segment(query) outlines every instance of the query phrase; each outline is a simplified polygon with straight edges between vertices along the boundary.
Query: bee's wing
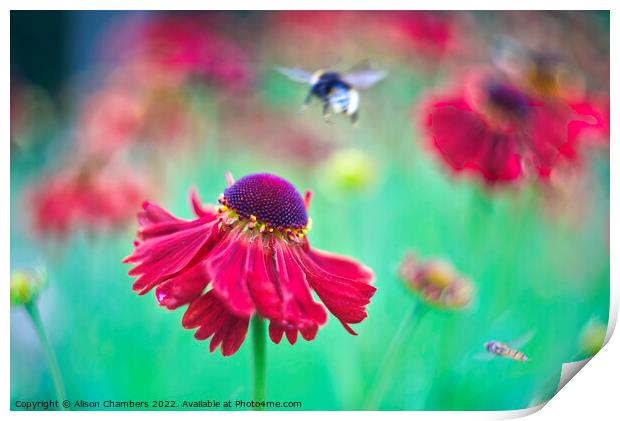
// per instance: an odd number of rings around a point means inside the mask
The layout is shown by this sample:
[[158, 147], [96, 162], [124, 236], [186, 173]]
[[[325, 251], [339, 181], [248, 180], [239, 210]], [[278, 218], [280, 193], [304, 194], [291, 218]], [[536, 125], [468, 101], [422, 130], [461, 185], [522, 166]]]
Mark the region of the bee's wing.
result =
[[345, 74], [342, 79], [354, 87], [360, 89], [365, 89], [370, 87], [374, 85], [383, 79], [388, 75], [387, 71], [366, 69], [364, 70], [360, 70]]
[[512, 349], [520, 350], [520, 348], [524, 346], [533, 338], [535, 333], [534, 330], [530, 330], [520, 337], [515, 340], [510, 342], [509, 345]]
[[298, 68], [289, 68], [277, 66], [274, 69], [285, 76], [294, 81], [299, 83], [310, 84], [313, 74], [302, 69]]

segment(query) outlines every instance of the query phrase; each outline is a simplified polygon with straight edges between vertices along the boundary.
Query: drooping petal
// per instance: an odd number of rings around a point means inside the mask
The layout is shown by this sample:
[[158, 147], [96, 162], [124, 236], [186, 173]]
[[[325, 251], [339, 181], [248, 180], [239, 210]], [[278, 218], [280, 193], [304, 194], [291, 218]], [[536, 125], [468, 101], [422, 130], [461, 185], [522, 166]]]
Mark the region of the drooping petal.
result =
[[142, 210], [138, 214], [138, 221], [140, 226], [145, 226], [158, 223], [176, 221], [181, 221], [159, 206], [147, 201], [142, 204]]
[[306, 341], [310, 341], [314, 339], [315, 338], [318, 331], [318, 325], [308, 325], [301, 328], [300, 327], [300, 332], [302, 336]]
[[235, 353], [240, 347], [246, 336], [249, 322], [249, 318], [229, 317], [225, 321], [221, 329], [216, 332], [211, 341], [210, 346], [210, 350], [213, 352], [221, 343], [221, 352], [223, 356], [229, 356]]
[[128, 272], [130, 276], [140, 275], [133, 285], [133, 289], [140, 292], [140, 294], [145, 294], [152, 288], [188, 266], [190, 262], [213, 242], [217, 235], [217, 227], [216, 222], [195, 226], [194, 222], [187, 222], [187, 229], [180, 230], [175, 233], [147, 240], [137, 246], [133, 253], [124, 260], [125, 263], [139, 263]]
[[605, 94], [596, 94], [591, 98], [586, 99], [581, 102], [571, 104], [570, 106], [577, 115], [574, 120], [569, 123], [569, 143], [573, 144], [578, 140], [603, 144], [608, 144], [610, 131], [610, 103], [609, 96], [606, 92]]
[[192, 221], [186, 221], [176, 219], [178, 220], [173, 220], [155, 223], [151, 223], [147, 225], [141, 226], [138, 230], [137, 236], [141, 241], [145, 241], [149, 239], [153, 239], [173, 234], [186, 229], [197, 226], [202, 225], [207, 222], [199, 219]]
[[472, 170], [482, 173], [486, 181], [490, 182], [515, 180], [521, 173], [521, 165], [516, 149], [516, 139], [511, 134], [494, 131], [480, 115], [469, 107], [463, 99], [455, 98], [449, 100], [438, 102], [429, 107], [428, 112], [427, 128], [436, 148], [446, 163], [455, 171]]
[[269, 334], [270, 338], [275, 344], [279, 344], [281, 340], [284, 333], [284, 328], [278, 323], [272, 320], [270, 323], [269, 328]]
[[262, 236], [256, 236], [250, 240], [248, 247], [247, 262], [247, 275], [249, 291], [252, 297], [257, 310], [260, 316], [269, 319], [277, 319], [282, 317], [282, 299], [278, 290], [278, 282], [274, 282], [267, 269], [270, 261], [273, 262], [273, 254], [267, 246], [267, 243]]
[[484, 134], [488, 137], [482, 142], [483, 146], [479, 151], [477, 159], [470, 162], [466, 167], [481, 173], [487, 183], [495, 183], [512, 181], [518, 179], [522, 172], [521, 165], [521, 160], [516, 148], [517, 141], [514, 134], [506, 134], [489, 131]]
[[[296, 254], [299, 263], [303, 269], [310, 284], [319, 297], [331, 312], [351, 334], [356, 334], [348, 325], [361, 322], [367, 315], [365, 308], [371, 298], [377, 289], [369, 284], [372, 278], [368, 278], [368, 269], [362, 267], [354, 270], [350, 265], [351, 261], [345, 259], [345, 264], [339, 269], [340, 258], [332, 259], [330, 255], [320, 252], [316, 254], [300, 248]], [[356, 277], [342, 276], [356, 274], [361, 275]], [[318, 257], [316, 261], [312, 259], [313, 254]]]
[[443, 159], [455, 170], [459, 171], [464, 169], [467, 164], [475, 160], [482, 145], [480, 141], [485, 137], [486, 125], [482, 119], [465, 104], [463, 100], [456, 98], [451, 100], [437, 102], [428, 107], [426, 125], [434, 146], [440, 153]]
[[206, 268], [208, 275], [213, 281], [213, 288], [221, 300], [226, 303], [229, 309], [238, 316], [247, 317], [251, 316], [255, 310], [254, 304], [248, 288], [247, 264], [249, 248], [247, 240], [243, 234], [233, 231], [224, 237], [213, 249], [206, 258]]
[[291, 246], [281, 241], [274, 241], [273, 248], [275, 255], [275, 260], [271, 273], [272, 279], [277, 279], [283, 302], [281, 323], [285, 329], [288, 341], [292, 344], [296, 341], [297, 329], [306, 329], [310, 326], [321, 326], [327, 322], [327, 313], [324, 306], [314, 301], [305, 274], [294, 255]]
[[160, 305], [172, 310], [189, 303], [200, 296], [208, 284], [209, 280], [204, 267], [204, 263], [199, 263], [192, 267], [182, 272], [178, 275], [165, 281], [157, 287], [155, 292], [156, 298]]
[[285, 327], [285, 332], [287, 339], [292, 346], [296, 343], [297, 339], [298, 332], [297, 328], [291, 327]]
[[198, 219], [190, 222], [176, 217], [171, 214], [162, 208], [150, 202], [146, 201], [142, 204], [143, 209], [138, 214], [138, 220], [140, 227], [138, 233], [138, 237], [143, 241], [147, 239], [170, 234], [189, 227], [187, 224], [191, 223], [195, 225], [205, 224], [209, 222], [214, 221], [217, 217], [217, 210], [213, 207], [203, 206], [198, 199], [196, 190], [192, 190], [190, 194], [190, 201]]
[[[215, 316], [228, 314], [225, 312], [219, 312], [220, 307], [220, 302], [212, 291], [210, 291], [195, 300], [189, 305], [184, 314], [182, 320], [182, 326], [187, 329], [193, 329], [199, 327], [201, 328], [196, 332], [196, 336], [200, 335], [200, 340], [205, 339], [212, 335], [217, 329], [221, 322], [216, 320]], [[206, 319], [210, 323], [203, 323]]]
[[354, 279], [360, 281], [365, 281], [370, 282], [373, 278], [372, 270], [367, 267], [350, 258], [308, 247], [306, 250], [306, 254], [316, 263], [327, 271], [343, 278]]
[[569, 136], [569, 123], [572, 116], [572, 112], [568, 107], [564, 107], [560, 105], [546, 104], [535, 109], [530, 119], [529, 134], [529, 148], [532, 153], [533, 161], [539, 174], [544, 177], [548, 176], [551, 172], [556, 162], [562, 155], [566, 158], [574, 159], [576, 155], [576, 152]]
[[243, 342], [247, 333], [249, 318], [238, 317], [228, 311], [226, 306], [217, 296], [213, 290], [211, 290], [194, 301], [190, 305], [183, 316], [182, 325], [187, 329], [199, 328], [194, 335], [197, 340], [204, 340], [212, 336], [210, 344], [210, 351], [213, 352], [221, 343], [221, 351], [224, 356], [229, 356], [235, 353], [239, 348]]

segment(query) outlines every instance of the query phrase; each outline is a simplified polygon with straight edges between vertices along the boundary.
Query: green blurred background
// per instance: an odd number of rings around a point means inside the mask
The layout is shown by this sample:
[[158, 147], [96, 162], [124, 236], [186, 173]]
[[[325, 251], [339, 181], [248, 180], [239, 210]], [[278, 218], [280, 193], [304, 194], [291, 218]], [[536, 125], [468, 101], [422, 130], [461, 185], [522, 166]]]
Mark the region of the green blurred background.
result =
[[[291, 180], [300, 191], [313, 190], [311, 245], [356, 258], [375, 271], [377, 292], [368, 308], [369, 317], [355, 328], [360, 336], [350, 336], [332, 316], [314, 341], [267, 346], [267, 396], [269, 400], [302, 401], [302, 410], [355, 410], [363, 408], [380, 363], [404, 316], [420, 301], [399, 282], [396, 272], [403, 255], [411, 250], [421, 257], [440, 257], [450, 261], [475, 284], [475, 298], [467, 308], [454, 311], [430, 309], [407, 328], [403, 348], [391, 368], [379, 410], [503, 410], [523, 408], [548, 400], [556, 390], [562, 363], [587, 357], [579, 338], [591, 318], [606, 324], [609, 310], [609, 151], [597, 149], [584, 153], [586, 187], [555, 209], [546, 189], [532, 184], [489, 192], [474, 181], [453, 177], [426, 146], [417, 122], [416, 105], [428, 90], [447, 83], [459, 68], [443, 71], [440, 60], [421, 71], [399, 52], [376, 53], [352, 35], [351, 46], [326, 44], [303, 58], [319, 67], [342, 59], [347, 65], [365, 57], [391, 72], [384, 82], [363, 94], [359, 127], [354, 128], [344, 117], [334, 116], [334, 124], [324, 124], [316, 102], [302, 115], [296, 114], [306, 90], [270, 70], [274, 64], [294, 65], [276, 43], [270, 46], [269, 14], [231, 13], [217, 16], [240, 23], [239, 43], [253, 50], [250, 61], [257, 73], [251, 90], [221, 94], [216, 86], [190, 81], [182, 97], [207, 130], [188, 148], [160, 153], [156, 159], [144, 151], [131, 155], [131, 159], [159, 162], [148, 174], [156, 187], [152, 198], [176, 215], [189, 218], [188, 190], [195, 185], [204, 201], [213, 204], [225, 186], [225, 171], [238, 177], [255, 172], [271, 172]], [[228, 358], [208, 351], [208, 342], [197, 342], [181, 325], [182, 312], [159, 309], [152, 293], [138, 298], [121, 260], [130, 253], [137, 224], [133, 218], [118, 231], [75, 230], [64, 240], [44, 238], [32, 232], [25, 191], [49, 172], [71, 161], [75, 140], [72, 135], [82, 98], [99, 87], [102, 75], [114, 68], [115, 62], [98, 59], [95, 47], [114, 23], [135, 15], [145, 20], [162, 14], [11, 12], [11, 56], [13, 76], [39, 92], [38, 111], [27, 134], [29, 147], [11, 148], [11, 268], [47, 267], [50, 286], [40, 295], [39, 306], [71, 400], [251, 399], [251, 341], [247, 339], [238, 353]], [[33, 328], [23, 308], [11, 309], [11, 400], [43, 400], [55, 398], [49, 369]], [[284, 155], [273, 145], [255, 138], [251, 126], [246, 132], [232, 107], [269, 114], [269, 129], [277, 133], [280, 124], [308, 129], [329, 151], [316, 160]], [[536, 334], [522, 349], [530, 359], [525, 363], [499, 358], [487, 361], [477, 358], [487, 340], [512, 341], [530, 330]], [[353, 159], [352, 182], [327, 163], [333, 151], [354, 149], [363, 161], [361, 168]], [[503, 18], [500, 13], [472, 14], [481, 30], [493, 30]], [[608, 33], [608, 13], [586, 15], [601, 31], [603, 44]]]

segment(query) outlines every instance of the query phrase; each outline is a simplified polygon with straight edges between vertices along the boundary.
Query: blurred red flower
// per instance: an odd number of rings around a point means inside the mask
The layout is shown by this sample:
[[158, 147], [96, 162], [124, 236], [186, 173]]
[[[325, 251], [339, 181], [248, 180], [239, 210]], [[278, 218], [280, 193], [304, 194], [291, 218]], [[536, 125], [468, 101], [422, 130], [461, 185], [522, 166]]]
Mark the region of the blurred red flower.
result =
[[133, 171], [115, 166], [104, 168], [99, 162], [90, 162], [80, 167], [63, 170], [46, 178], [27, 193], [27, 198], [34, 210], [33, 219], [34, 229], [37, 234], [64, 237], [72, 231], [78, 229], [95, 230], [109, 228], [118, 228], [127, 222], [146, 193], [145, 184]]
[[248, 88], [253, 80], [253, 71], [249, 63], [249, 58], [247, 53], [233, 41], [218, 33], [210, 30], [205, 22], [185, 16], [156, 18], [148, 21], [142, 29], [133, 57], [139, 60], [145, 60], [161, 70], [181, 74], [185, 77], [194, 76], [201, 77], [219, 86], [230, 89]]
[[440, 56], [457, 50], [463, 34], [459, 34], [457, 14], [450, 12], [424, 11], [400, 11], [396, 12], [384, 12], [383, 16], [389, 24], [394, 36], [396, 36], [399, 46], [415, 50], [419, 54], [423, 54], [427, 56]]
[[608, 93], [592, 94], [580, 101], [571, 104], [572, 109], [579, 115], [580, 119], [576, 121], [572, 122], [569, 135], [573, 138], [592, 144], [608, 145], [610, 136], [610, 99]]
[[135, 141], [143, 121], [143, 108], [139, 96], [126, 90], [111, 88], [95, 93], [87, 98], [80, 114], [77, 127], [80, 144], [84, 147], [88, 153], [97, 154], [108, 154], [126, 147]]
[[[350, 259], [312, 249], [306, 237], [310, 222], [306, 212], [310, 195], [304, 200], [288, 181], [270, 174], [253, 174], [234, 182], [230, 178], [228, 187], [220, 197], [220, 207], [203, 207], [194, 194], [191, 203], [198, 219], [190, 221], [178, 219], [154, 204], [146, 202], [138, 217], [140, 225], [135, 251], [123, 262], [137, 264], [128, 274], [138, 277], [132, 288], [143, 295], [156, 286], [156, 297], [160, 305], [172, 310], [189, 303], [183, 318], [183, 326], [188, 329], [198, 328], [194, 336], [201, 341], [212, 336], [209, 350], [213, 351], [220, 345], [223, 356], [232, 355], [238, 350], [246, 336], [249, 318], [255, 314], [270, 320], [269, 333], [272, 342], [279, 343], [285, 333], [290, 344], [296, 343], [298, 331], [305, 340], [313, 340], [319, 327], [327, 322], [326, 306], [352, 335], [356, 333], [348, 326], [366, 319], [366, 307], [376, 290], [370, 284], [374, 276], [369, 269]], [[313, 300], [312, 288], [324, 305]]]
[[423, 109], [424, 123], [428, 136], [434, 148], [451, 168], [458, 172], [467, 171], [479, 174], [488, 185], [518, 180], [530, 166], [539, 177], [547, 178], [560, 157], [574, 159], [576, 155], [575, 144], [577, 136], [569, 136], [569, 126], [580, 119], [570, 106], [561, 102], [530, 97], [508, 81], [482, 73], [474, 76], [463, 86], [448, 94], [431, 99]]

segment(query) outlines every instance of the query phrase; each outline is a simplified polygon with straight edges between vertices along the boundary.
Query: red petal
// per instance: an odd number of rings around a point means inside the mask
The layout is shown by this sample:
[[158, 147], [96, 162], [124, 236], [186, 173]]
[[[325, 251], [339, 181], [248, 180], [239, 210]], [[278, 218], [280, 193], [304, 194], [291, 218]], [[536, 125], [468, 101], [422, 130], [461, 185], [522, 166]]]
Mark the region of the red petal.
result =
[[230, 313], [224, 304], [213, 291], [209, 291], [195, 301], [191, 303], [184, 315], [182, 324], [186, 328], [190, 329], [199, 327], [194, 336], [199, 340], [203, 340], [212, 336], [209, 348], [212, 353], [221, 343], [221, 351], [224, 356], [229, 356], [235, 353], [239, 348], [246, 337], [249, 320], [249, 318], [238, 317]]
[[272, 279], [278, 280], [284, 307], [283, 308], [283, 317], [286, 323], [285, 325], [291, 324], [297, 328], [307, 325], [323, 325], [327, 319], [327, 313], [324, 307], [320, 304], [314, 301], [305, 275], [296, 258], [295, 259], [289, 246], [285, 243], [277, 240], [274, 246], [275, 256], [275, 265], [272, 269]]
[[299, 330], [302, 336], [306, 341], [310, 341], [314, 339], [316, 336], [318, 330], [318, 326], [316, 325], [310, 325], [303, 327]]
[[574, 144], [575, 138], [569, 138], [569, 123], [574, 113], [567, 107], [565, 108], [560, 105], [546, 104], [532, 110], [533, 113], [531, 117], [529, 131], [530, 131], [529, 148], [533, 155], [534, 161], [540, 175], [545, 176], [549, 175], [552, 169], [561, 155], [571, 159], [575, 157], [576, 152], [574, 148]]
[[373, 274], [371, 269], [350, 258], [319, 250], [308, 248], [306, 250], [306, 254], [315, 262], [325, 270], [343, 278], [354, 279], [356, 280], [369, 282], [373, 279]]
[[475, 161], [479, 154], [479, 150], [483, 146], [482, 141], [486, 137], [487, 125], [477, 114], [458, 100], [436, 103], [429, 109], [428, 126], [429, 133], [432, 137], [434, 145], [448, 164], [455, 170], [463, 170], [468, 163]]
[[205, 222], [199, 219], [190, 222], [181, 220], [167, 221], [156, 223], [152, 223], [141, 227], [138, 231], [138, 238], [144, 241], [173, 234], [186, 229], [204, 224]]
[[[368, 285], [372, 278], [370, 270], [360, 265], [358, 269], [353, 267], [353, 261], [345, 258], [330, 255], [326, 253], [311, 251], [308, 246], [306, 250], [300, 249], [296, 255], [312, 287], [333, 315], [337, 317], [350, 333], [355, 334], [347, 324], [361, 322], [367, 315], [364, 307], [369, 303], [376, 290], [373, 286]], [[358, 275], [353, 278], [349, 275]], [[312, 259], [317, 256], [317, 260]]]
[[247, 264], [249, 248], [245, 234], [241, 234], [232, 232], [219, 242], [213, 249], [206, 258], [206, 269], [209, 276], [213, 281], [213, 288], [218, 295], [227, 305], [231, 311], [239, 316], [248, 317], [254, 313], [254, 304], [248, 288]]
[[223, 340], [221, 350], [223, 356], [229, 356], [233, 354], [238, 350], [245, 339], [247, 332], [249, 322], [249, 318], [237, 318], [228, 320], [227, 327], [227, 331], [225, 335], [223, 335]]
[[297, 329], [289, 327], [285, 328], [285, 331], [287, 339], [291, 345], [294, 345], [296, 343], [297, 339]]
[[490, 182], [514, 180], [521, 175], [521, 166], [519, 157], [516, 149], [517, 141], [514, 133], [496, 131], [492, 130], [481, 116], [470, 108], [462, 98], [455, 98], [450, 100], [435, 103], [429, 106], [427, 127], [434, 146], [448, 165], [456, 171], [473, 170], [482, 174], [486, 180]]
[[139, 291], [142, 295], [158, 284], [187, 267], [194, 257], [199, 254], [212, 238], [217, 230], [216, 223], [204, 224], [195, 227], [193, 223], [187, 223], [190, 228], [168, 235], [148, 240], [138, 246], [134, 251], [132, 255], [125, 259], [125, 262], [135, 262], [140, 263], [128, 272], [130, 276], [141, 275], [133, 285], [133, 289]]
[[183, 220], [178, 219], [162, 208], [147, 201], [142, 204], [143, 210], [138, 213], [138, 221], [141, 226], [147, 226], [147, 225], [165, 222], [180, 221]]
[[574, 120], [569, 123], [569, 143], [574, 144], [577, 140], [602, 141], [608, 144], [610, 131], [610, 103], [608, 94], [595, 94], [593, 97], [578, 103], [574, 103], [569, 106], [578, 114]]
[[160, 305], [172, 310], [189, 303], [199, 297], [208, 284], [209, 280], [204, 269], [204, 265], [200, 263], [157, 286], [155, 295]]
[[247, 270], [249, 291], [254, 300], [258, 313], [263, 317], [269, 319], [277, 319], [282, 317], [282, 300], [277, 289], [277, 283], [274, 283], [269, 274], [268, 268], [268, 264], [273, 262], [273, 255], [270, 253], [266, 243], [262, 236], [257, 236], [250, 241], [248, 255]]
[[191, 329], [200, 326], [203, 318], [207, 316], [207, 311], [213, 309], [212, 303], [216, 300], [213, 293], [207, 293], [202, 295], [190, 304], [184, 314], [182, 320], [182, 326], [187, 329]]
[[516, 150], [517, 139], [514, 134], [509, 135], [501, 133], [487, 132], [487, 138], [484, 142], [484, 147], [480, 149], [478, 159], [467, 164], [467, 168], [475, 170], [481, 173], [486, 181], [491, 183], [500, 182], [506, 182], [517, 179], [521, 174], [521, 160]]
[[270, 323], [269, 328], [269, 334], [270, 338], [274, 343], [279, 344], [281, 340], [284, 333], [284, 329], [281, 325], [276, 322], [272, 320]]
[[217, 219], [217, 212], [216, 208], [212, 207], [208, 207], [203, 205], [198, 197], [196, 190], [192, 188], [190, 195], [190, 199], [193, 210], [197, 217], [203, 219], [203, 218], [207, 221], [211, 221]]

